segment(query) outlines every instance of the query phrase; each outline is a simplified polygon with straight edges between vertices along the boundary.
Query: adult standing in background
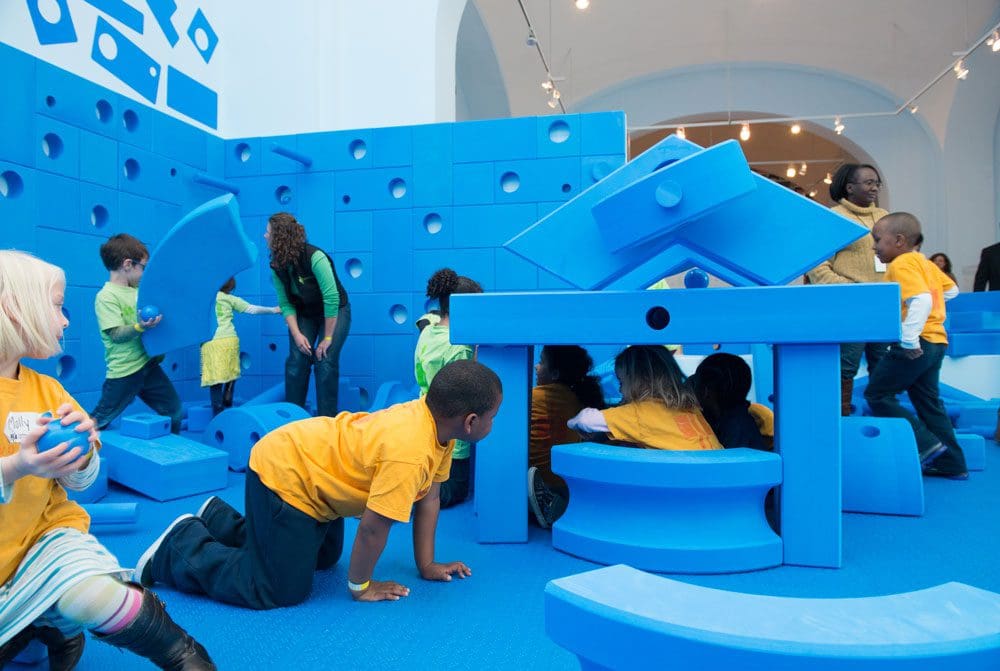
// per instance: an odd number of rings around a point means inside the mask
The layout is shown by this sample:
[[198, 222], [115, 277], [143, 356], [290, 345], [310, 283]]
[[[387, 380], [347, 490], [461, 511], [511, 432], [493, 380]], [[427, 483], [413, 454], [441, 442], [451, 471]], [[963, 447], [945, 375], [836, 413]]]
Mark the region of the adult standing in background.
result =
[[[806, 275], [811, 284], [867, 283], [882, 282], [886, 266], [878, 260], [873, 251], [874, 241], [870, 233], [876, 222], [889, 213], [878, 206], [877, 202], [882, 183], [879, 173], [873, 166], [866, 164], [845, 164], [836, 171], [829, 189], [831, 198], [836, 204], [832, 210], [868, 229], [869, 233], [841, 250]], [[854, 378], [858, 371], [862, 354], [866, 356], [869, 372], [873, 369], [887, 348], [886, 343], [842, 343], [841, 348], [841, 409], [844, 416], [850, 415]]]
[[1000, 242], [982, 249], [980, 261], [975, 275], [974, 282], [973, 291], [977, 292], [984, 291], [995, 291], [1000, 290]]
[[286, 401], [304, 407], [308, 389], [310, 368], [315, 367], [317, 415], [334, 417], [338, 409], [339, 357], [350, 328], [350, 307], [347, 294], [337, 275], [333, 261], [325, 251], [307, 242], [304, 227], [289, 213], [282, 212], [270, 216], [264, 236], [271, 254], [272, 281], [277, 293], [279, 306], [288, 326], [290, 345], [285, 372]]

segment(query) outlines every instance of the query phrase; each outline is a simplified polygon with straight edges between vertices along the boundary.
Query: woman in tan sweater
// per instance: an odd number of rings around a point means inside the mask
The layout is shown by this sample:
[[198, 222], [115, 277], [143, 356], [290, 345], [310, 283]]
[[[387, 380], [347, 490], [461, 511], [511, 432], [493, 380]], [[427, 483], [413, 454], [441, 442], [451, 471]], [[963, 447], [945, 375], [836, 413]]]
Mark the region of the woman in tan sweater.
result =
[[[882, 183], [879, 173], [873, 166], [865, 164], [845, 164], [837, 170], [830, 186], [830, 196], [837, 204], [831, 210], [871, 230], [877, 221], [889, 213], [878, 206], [877, 202]], [[886, 266], [876, 258], [873, 250], [874, 240], [869, 233], [836, 253], [833, 257], [808, 273], [808, 279], [813, 284], [862, 283], [882, 282]], [[841, 392], [842, 416], [850, 415], [854, 378], [858, 371], [862, 353], [866, 356], [869, 372], [873, 369], [887, 348], [886, 343], [842, 343], [841, 348]]]

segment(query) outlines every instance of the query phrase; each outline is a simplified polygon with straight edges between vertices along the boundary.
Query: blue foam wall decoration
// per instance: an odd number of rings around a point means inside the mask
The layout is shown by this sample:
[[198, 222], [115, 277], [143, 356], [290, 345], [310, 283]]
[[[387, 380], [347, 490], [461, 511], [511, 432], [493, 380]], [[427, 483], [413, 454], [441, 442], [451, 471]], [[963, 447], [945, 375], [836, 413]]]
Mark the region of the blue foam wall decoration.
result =
[[[218, 38], [210, 23], [200, 8], [198, 8], [193, 17], [188, 29], [187, 34], [191, 41], [206, 63], [210, 62], [218, 43]], [[205, 46], [200, 45], [199, 34], [203, 34], [205, 39]]]
[[137, 33], [142, 35], [144, 28], [144, 16], [141, 12], [122, 0], [85, 0], [87, 3], [121, 23]]
[[77, 41], [77, 37], [67, 0], [54, 0], [60, 14], [55, 22], [50, 22], [47, 17], [43, 16], [39, 6], [40, 0], [26, 0], [27, 5], [38, 40], [41, 45], [72, 43]]
[[173, 109], [211, 128], [217, 128], [217, 119], [218, 97], [216, 92], [183, 73], [172, 66], [168, 66], [167, 77], [167, 105]]
[[101, 17], [98, 17], [91, 56], [93, 60], [117, 78], [151, 102], [156, 103], [161, 71], [159, 64]]
[[172, 16], [176, 12], [177, 6], [175, 0], [145, 0], [148, 6], [168, 42], [173, 48], [180, 38], [172, 22]]

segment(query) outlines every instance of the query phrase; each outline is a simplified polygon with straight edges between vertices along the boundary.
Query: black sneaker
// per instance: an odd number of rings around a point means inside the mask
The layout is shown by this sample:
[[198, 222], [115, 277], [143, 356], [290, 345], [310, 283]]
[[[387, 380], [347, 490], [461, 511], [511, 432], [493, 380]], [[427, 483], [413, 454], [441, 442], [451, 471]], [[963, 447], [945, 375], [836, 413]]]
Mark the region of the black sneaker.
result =
[[554, 495], [545, 483], [543, 478], [538, 475], [538, 470], [535, 466], [528, 469], [528, 491], [529, 503], [532, 511], [539, 526], [544, 529], [551, 528], [551, 523], [548, 514], [552, 507]]
[[152, 573], [152, 568], [153, 558], [167, 536], [180, 524], [186, 520], [196, 518], [189, 513], [182, 515], [173, 521], [145, 551], [138, 560], [133, 575], [133, 580], [145, 587], [149, 587], [153, 585], [155, 581]]
[[939, 442], [919, 453], [920, 463], [921, 467], [927, 467], [936, 459], [942, 455], [948, 450], [947, 446]]
[[968, 471], [948, 471], [931, 465], [922, 469], [923, 475], [928, 476], [946, 478], [946, 479], [962, 481], [970, 479]]

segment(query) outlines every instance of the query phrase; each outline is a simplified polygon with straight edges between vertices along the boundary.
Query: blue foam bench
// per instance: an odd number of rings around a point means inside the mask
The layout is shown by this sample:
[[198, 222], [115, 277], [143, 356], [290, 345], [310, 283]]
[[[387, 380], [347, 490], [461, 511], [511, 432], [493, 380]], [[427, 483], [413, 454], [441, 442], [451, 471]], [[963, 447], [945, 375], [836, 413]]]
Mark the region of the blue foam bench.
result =
[[924, 513], [924, 489], [918, 450], [911, 425], [904, 418], [841, 417], [842, 445], [842, 511], [851, 512], [919, 516]]
[[703, 451], [676, 451], [633, 448], [593, 443], [579, 443], [552, 447], [552, 468], [569, 484], [570, 498], [566, 513], [553, 525], [552, 542], [555, 549], [603, 564], [625, 563], [651, 571], [686, 573], [727, 573], [772, 567], [782, 564], [782, 542], [766, 521], [763, 502], [768, 491], [782, 482], [782, 462], [778, 454], [743, 448]]
[[109, 458], [108, 472], [111, 480], [159, 501], [170, 500], [225, 488], [228, 483], [227, 456], [224, 452], [180, 436], [169, 435], [147, 440], [126, 436], [114, 430], [102, 432], [102, 455], [106, 454]]
[[579, 657], [582, 669], [728, 669], [744, 671], [963, 671], [1000, 668], [1000, 594], [953, 582], [912, 592], [861, 598], [796, 598], [739, 593], [703, 587], [642, 572], [621, 564], [554, 580], [546, 584], [544, 600], [546, 634], [558, 644]]

